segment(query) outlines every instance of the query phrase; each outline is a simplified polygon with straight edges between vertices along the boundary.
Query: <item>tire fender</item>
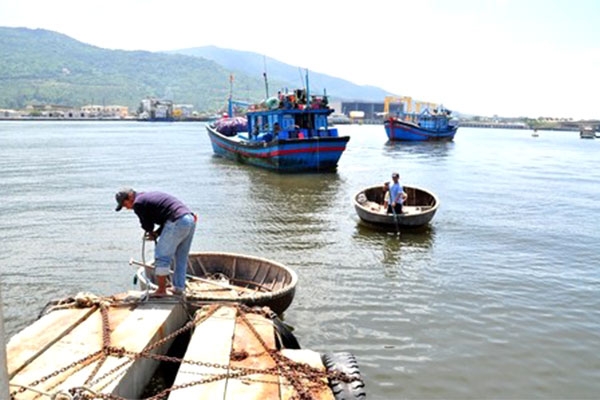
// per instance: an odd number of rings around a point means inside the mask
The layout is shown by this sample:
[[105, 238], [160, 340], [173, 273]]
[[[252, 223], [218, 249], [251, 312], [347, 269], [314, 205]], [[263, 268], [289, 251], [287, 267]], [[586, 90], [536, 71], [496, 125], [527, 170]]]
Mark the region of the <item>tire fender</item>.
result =
[[353, 379], [351, 382], [346, 382], [335, 377], [328, 376], [328, 382], [334, 396], [335, 400], [347, 400], [358, 399], [362, 400], [366, 399], [365, 385], [360, 374], [358, 363], [354, 355], [348, 352], [341, 352], [337, 353], [326, 353], [321, 355], [322, 361], [328, 373], [333, 372], [341, 372]]

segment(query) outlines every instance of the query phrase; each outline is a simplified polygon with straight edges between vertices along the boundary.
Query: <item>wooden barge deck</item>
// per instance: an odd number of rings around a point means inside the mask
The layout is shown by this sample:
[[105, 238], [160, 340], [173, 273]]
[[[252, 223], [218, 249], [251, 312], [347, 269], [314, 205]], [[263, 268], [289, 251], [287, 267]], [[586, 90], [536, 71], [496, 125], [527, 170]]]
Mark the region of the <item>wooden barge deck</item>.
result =
[[[357, 368], [346, 373], [326, 367], [320, 354], [310, 350], [290, 349], [283, 346], [271, 311], [267, 308], [251, 308], [238, 304], [211, 303], [197, 306], [194, 315], [187, 315], [190, 308], [184, 299], [175, 297], [143, 300], [143, 292], [131, 292], [119, 296], [100, 298], [93, 296], [78, 296], [63, 303], [54, 304], [49, 311], [10, 340], [7, 347], [9, 385], [12, 399], [140, 399], [161, 361], [177, 371], [174, 381], [167, 387], [158, 389], [147, 398], [176, 400], [193, 399], [335, 399], [331, 386], [331, 381], [348, 382], [361, 392], [363, 385]], [[184, 333], [191, 334], [184, 356], [180, 359], [167, 354], [175, 338]]]

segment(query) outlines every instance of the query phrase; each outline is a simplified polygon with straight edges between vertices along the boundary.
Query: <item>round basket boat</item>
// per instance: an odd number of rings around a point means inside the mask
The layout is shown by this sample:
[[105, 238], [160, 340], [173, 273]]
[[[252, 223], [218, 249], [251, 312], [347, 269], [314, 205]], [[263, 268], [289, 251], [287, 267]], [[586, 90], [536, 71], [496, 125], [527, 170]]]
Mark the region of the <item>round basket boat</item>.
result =
[[392, 214], [382, 209], [381, 204], [383, 203], [384, 195], [382, 185], [378, 185], [365, 188], [361, 190], [353, 196], [353, 204], [358, 215], [361, 220], [370, 224], [386, 227], [396, 227], [411, 228], [424, 226], [432, 220], [440, 204], [438, 197], [432, 192], [423, 188], [412, 186], [406, 186], [402, 187], [408, 196], [402, 208], [403, 212], [400, 214]]
[[[206, 302], [235, 302], [242, 303], [248, 306], [267, 306], [277, 314], [282, 314], [290, 305], [294, 297], [298, 278], [295, 272], [282, 264], [259, 257], [231, 253], [211, 252], [196, 252], [189, 254], [188, 260], [185, 296], [187, 300]], [[154, 272], [151, 268], [139, 267], [137, 274], [141, 289], [154, 288]]]

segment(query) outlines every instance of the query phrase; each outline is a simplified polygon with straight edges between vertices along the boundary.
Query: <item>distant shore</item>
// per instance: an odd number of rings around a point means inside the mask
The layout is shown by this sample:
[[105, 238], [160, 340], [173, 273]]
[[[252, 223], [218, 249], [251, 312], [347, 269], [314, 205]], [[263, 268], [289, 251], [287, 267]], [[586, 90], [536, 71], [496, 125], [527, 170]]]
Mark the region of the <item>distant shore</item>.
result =
[[[590, 127], [595, 131], [600, 131], [600, 121], [591, 121], [566, 123], [562, 122], [540, 124], [535, 126], [524, 122], [497, 122], [475, 121], [459, 121], [459, 127], [472, 128], [501, 129], [540, 130], [561, 131], [579, 131], [584, 127]], [[138, 119], [133, 117], [127, 118], [98, 117], [82, 118], [70, 118], [38, 117], [18, 116], [20, 117], [0, 117], [0, 121], [27, 122], [34, 121], [76, 122], [171, 122], [175, 123], [180, 122], [208, 122], [213, 121], [217, 118], [202, 117], [177, 119], [169, 120], [152, 120]], [[374, 120], [366, 120], [352, 123], [358, 125], [362, 124], [377, 125], [382, 124], [384, 121]], [[337, 124], [333, 123], [333, 125], [347, 125], [347, 123], [341, 123]]]
[[149, 120], [133, 118], [62, 118], [40, 117], [17, 117], [13, 118], [7, 117], [0, 117], [0, 121], [45, 121], [68, 122], [97, 122], [101, 121], [108, 122], [206, 122], [213, 121], [215, 118], [190, 118], [170, 120]]

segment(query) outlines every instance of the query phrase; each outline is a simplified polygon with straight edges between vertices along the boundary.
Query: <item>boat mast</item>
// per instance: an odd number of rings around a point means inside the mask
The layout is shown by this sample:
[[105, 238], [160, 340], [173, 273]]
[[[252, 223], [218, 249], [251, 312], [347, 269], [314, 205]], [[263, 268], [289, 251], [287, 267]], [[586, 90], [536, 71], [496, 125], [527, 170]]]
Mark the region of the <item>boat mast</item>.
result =
[[307, 103], [307, 107], [310, 108], [310, 97], [309, 84], [308, 69], [306, 69], [306, 75], [305, 73], [306, 79], [306, 93]]
[[230, 73], [230, 91], [228, 101], [228, 115], [229, 117], [233, 117], [233, 111], [232, 94], [232, 90], [233, 82], [234, 78], [232, 73]]
[[269, 97], [269, 92], [267, 76], [266, 67], [266, 56], [264, 56], [264, 70], [263, 75], [265, 83], [266, 96], [265, 99], [268, 99]]
[[0, 291], [0, 399], [9, 399], [9, 384], [7, 366], [7, 360], [6, 343], [4, 325], [4, 320], [2, 307], [1, 288]]

